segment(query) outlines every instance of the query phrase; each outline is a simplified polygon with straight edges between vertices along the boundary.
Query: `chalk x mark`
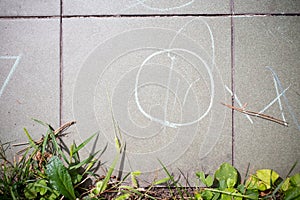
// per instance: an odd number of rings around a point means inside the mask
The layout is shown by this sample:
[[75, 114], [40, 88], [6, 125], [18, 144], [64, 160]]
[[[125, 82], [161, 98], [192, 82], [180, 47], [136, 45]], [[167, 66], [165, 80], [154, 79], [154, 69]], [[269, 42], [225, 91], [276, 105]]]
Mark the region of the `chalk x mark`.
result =
[[[243, 105], [235, 93], [234, 95], [233, 92], [229, 89], [227, 85], [225, 85], [225, 89], [232, 95], [230, 96], [234, 96], [234, 98], [240, 107], [243, 108]], [[247, 114], [245, 115], [250, 122], [252, 125], [253, 123], [253, 119], [252, 121], [251, 117]]]
[[12, 67], [2, 86], [0, 92], [0, 97], [1, 97], [3, 93], [11, 78], [19, 63], [21, 58], [21, 56], [0, 56], [0, 59], [15, 59], [15, 62]]

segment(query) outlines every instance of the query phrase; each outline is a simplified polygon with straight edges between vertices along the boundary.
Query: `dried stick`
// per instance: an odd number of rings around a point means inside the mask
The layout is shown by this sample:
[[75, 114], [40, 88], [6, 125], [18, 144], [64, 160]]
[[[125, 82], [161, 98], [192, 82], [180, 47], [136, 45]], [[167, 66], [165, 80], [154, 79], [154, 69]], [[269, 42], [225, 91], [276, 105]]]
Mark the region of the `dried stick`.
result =
[[257, 117], [267, 120], [277, 123], [284, 126], [288, 126], [288, 123], [285, 121], [275, 118], [271, 116], [256, 112], [247, 110], [246, 111], [244, 107], [242, 108], [235, 107], [224, 103], [220, 103], [223, 105], [227, 107], [237, 111], [248, 115]]
[[[75, 121], [71, 121], [69, 122], [68, 122], [64, 124], [53, 132], [55, 136], [57, 136], [61, 133], [63, 132], [71, 126], [77, 122]], [[38, 145], [42, 144], [44, 140], [44, 137], [43, 137], [37, 141], [35, 141], [35, 144]], [[18, 146], [29, 145], [29, 142], [24, 142], [26, 143], [21, 143], [13, 144], [13, 146]], [[19, 154], [25, 151], [29, 148], [29, 146], [19, 151], [18, 152], [17, 154]]]

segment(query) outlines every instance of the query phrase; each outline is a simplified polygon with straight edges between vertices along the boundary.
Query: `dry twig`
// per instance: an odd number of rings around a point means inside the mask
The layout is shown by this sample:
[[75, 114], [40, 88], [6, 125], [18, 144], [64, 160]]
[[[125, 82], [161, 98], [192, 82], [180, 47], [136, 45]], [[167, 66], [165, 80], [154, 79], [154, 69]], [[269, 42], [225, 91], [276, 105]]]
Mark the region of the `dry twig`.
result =
[[[64, 124], [53, 132], [55, 137], [59, 136], [63, 136], [58, 134], [60, 134], [70, 127], [71, 126], [76, 123], [75, 121], [72, 121], [68, 122]], [[35, 141], [35, 144], [38, 145], [42, 144], [44, 140], [44, 137], [43, 137], [37, 141]], [[18, 146], [29, 145], [29, 142], [24, 142], [26, 143], [21, 143], [13, 144], [13, 146]], [[27, 147], [17, 152], [19, 153], [16, 154], [20, 154], [25, 151], [29, 148], [31, 147], [29, 146], [27, 146]], [[51, 126], [50, 128], [52, 128]]]
[[256, 112], [247, 110], [246, 111], [245, 107], [240, 108], [236, 107], [223, 103], [220, 103], [223, 105], [227, 107], [237, 111], [248, 115], [257, 117], [267, 120], [277, 123], [284, 126], [288, 126], [288, 123], [285, 121], [275, 118], [271, 116]]

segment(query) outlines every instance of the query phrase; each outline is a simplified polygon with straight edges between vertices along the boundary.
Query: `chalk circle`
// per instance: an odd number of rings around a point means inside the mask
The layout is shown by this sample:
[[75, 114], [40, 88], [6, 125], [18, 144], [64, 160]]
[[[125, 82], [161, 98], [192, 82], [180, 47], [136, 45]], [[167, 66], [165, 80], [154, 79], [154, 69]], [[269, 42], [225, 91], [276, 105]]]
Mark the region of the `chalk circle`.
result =
[[[96, 131], [100, 132], [99, 138], [96, 149], [102, 149], [108, 144], [106, 150], [101, 159], [109, 166], [116, 152], [114, 145], [114, 131], [112, 117], [116, 120], [122, 134], [123, 140], [126, 144], [126, 157], [124, 171], [140, 170], [144, 172], [152, 172], [162, 168], [157, 161], [158, 157], [166, 166], [171, 164], [182, 156], [187, 150], [199, 132], [198, 128], [201, 120], [205, 118], [209, 121], [211, 120], [210, 111], [214, 96], [214, 81], [213, 76], [209, 70], [209, 59], [206, 55], [193, 40], [181, 34], [176, 36], [176, 41], [172, 41], [177, 31], [155, 28], [136, 29], [122, 33], [98, 45], [87, 58], [78, 74], [73, 95], [73, 107], [74, 117], [78, 123], [77, 127], [78, 133], [83, 140]], [[171, 85], [167, 85], [171, 69], [170, 60], [166, 55], [170, 53], [176, 57], [172, 74]], [[171, 108], [165, 109], [164, 98], [169, 95], [168, 105], [175, 105], [173, 111]], [[204, 142], [216, 138], [216, 134], [205, 134]], [[210, 142], [211, 146], [205, 147], [209, 152], [215, 144]], [[132, 116], [136, 110], [136, 117], [140, 117], [140, 121]], [[156, 98], [157, 102], [146, 102]], [[169, 120], [163, 118], [166, 112]], [[172, 48], [168, 48], [171, 41], [173, 42]], [[95, 147], [87, 147], [90, 152]], [[177, 115], [172, 116], [171, 111]], [[184, 67], [181, 62], [185, 63]]]
[[[173, 2], [177, 3], [175, 5], [164, 8], [162, 8], [160, 7], [161, 1], [157, 1], [141, 0], [137, 0], [137, 4], [139, 4], [146, 8], [151, 10], [163, 12], [166, 11], [170, 11], [184, 8], [185, 7], [190, 6], [196, 0], [188, 0], [172, 1], [173, 4]], [[154, 3], [159, 4], [157, 5], [151, 5]], [[148, 3], [151, 2], [153, 3]]]

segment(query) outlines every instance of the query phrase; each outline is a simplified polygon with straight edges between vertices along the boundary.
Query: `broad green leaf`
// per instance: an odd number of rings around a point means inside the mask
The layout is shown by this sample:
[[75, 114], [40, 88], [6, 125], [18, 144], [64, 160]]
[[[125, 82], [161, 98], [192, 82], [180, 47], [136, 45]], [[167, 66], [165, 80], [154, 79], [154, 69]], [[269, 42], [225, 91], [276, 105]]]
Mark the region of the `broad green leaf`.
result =
[[289, 189], [290, 183], [290, 178], [287, 178], [282, 185], [281, 188], [283, 191], [287, 191]]
[[298, 187], [300, 187], [300, 173], [298, 173], [296, 174], [290, 178], [291, 185]]
[[213, 198], [213, 193], [210, 191], [205, 190], [205, 192], [204, 190], [201, 194], [201, 197], [205, 200], [209, 200]]
[[95, 188], [92, 190], [93, 194], [98, 195], [100, 194], [101, 190], [101, 189], [103, 186], [103, 181], [99, 181], [97, 182], [96, 183]]
[[208, 187], [211, 187], [213, 183], [214, 179], [213, 177], [209, 175], [206, 177], [205, 176], [204, 172], [197, 172], [196, 175], [201, 181], [202, 183]]
[[236, 183], [236, 180], [229, 178], [228, 178], [226, 182], [228, 188], [233, 188]]
[[207, 187], [211, 187], [213, 185], [214, 179], [212, 176], [208, 175], [206, 178], [206, 183]]
[[207, 186], [207, 185], [205, 177], [205, 173], [203, 172], [197, 172], [196, 175], [200, 180], [203, 184]]
[[227, 163], [223, 163], [215, 173], [215, 177], [219, 182], [224, 181], [225, 181], [226, 185], [227, 183], [231, 184], [226, 186], [228, 187], [233, 187], [237, 182], [238, 174], [236, 169], [231, 165]]
[[296, 200], [300, 199], [300, 187], [293, 187], [289, 189], [285, 192], [285, 196], [284, 199], [287, 200]]
[[48, 165], [46, 167], [46, 174], [47, 174], [50, 181], [50, 184], [53, 188], [57, 190], [68, 199], [76, 199], [72, 182], [70, 175], [60, 159], [56, 156], [53, 156], [50, 160]]
[[129, 198], [130, 198], [131, 195], [128, 193], [127, 194], [123, 194], [119, 196], [116, 198], [114, 199], [117, 200], [125, 200]]
[[[260, 180], [265, 184], [266, 188], [266, 189], [270, 189], [271, 187], [279, 177], [279, 174], [272, 170], [268, 169], [264, 169], [256, 171], [256, 175], [259, 180]], [[261, 191], [263, 191], [262, 189]]]

